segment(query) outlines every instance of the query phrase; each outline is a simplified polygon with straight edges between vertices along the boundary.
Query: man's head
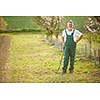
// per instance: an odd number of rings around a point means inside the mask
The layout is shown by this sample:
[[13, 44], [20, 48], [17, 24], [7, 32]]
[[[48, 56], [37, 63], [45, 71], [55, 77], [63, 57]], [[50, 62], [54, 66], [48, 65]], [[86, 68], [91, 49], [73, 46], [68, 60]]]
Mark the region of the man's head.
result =
[[74, 24], [72, 20], [70, 20], [67, 22], [67, 26], [68, 30], [72, 30], [74, 26]]

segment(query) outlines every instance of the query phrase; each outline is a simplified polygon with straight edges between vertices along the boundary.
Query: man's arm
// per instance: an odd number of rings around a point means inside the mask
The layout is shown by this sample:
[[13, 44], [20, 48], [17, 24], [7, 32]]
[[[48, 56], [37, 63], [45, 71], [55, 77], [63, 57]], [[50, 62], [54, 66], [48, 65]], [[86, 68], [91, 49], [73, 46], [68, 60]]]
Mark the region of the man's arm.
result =
[[82, 39], [83, 35], [82, 35], [76, 40], [76, 44], [77, 43]]
[[64, 50], [65, 45], [64, 41], [64, 37], [62, 35], [62, 50]]
[[64, 37], [62, 35], [62, 44], [64, 44]]

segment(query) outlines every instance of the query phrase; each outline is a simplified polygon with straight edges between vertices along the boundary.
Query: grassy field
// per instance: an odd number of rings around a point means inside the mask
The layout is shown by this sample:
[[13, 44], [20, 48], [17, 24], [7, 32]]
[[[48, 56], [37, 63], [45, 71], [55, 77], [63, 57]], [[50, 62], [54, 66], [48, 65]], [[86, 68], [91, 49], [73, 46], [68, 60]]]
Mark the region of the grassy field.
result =
[[[33, 21], [33, 16], [4, 16], [4, 20], [6, 21], [7, 26], [7, 30], [17, 30], [28, 29], [32, 29], [37, 30], [42, 29], [34, 22]], [[66, 16], [66, 20], [64, 24], [63, 22], [64, 25], [61, 26], [61, 29], [64, 29], [66, 25], [66, 22], [71, 19], [71, 21], [72, 19], [75, 24], [75, 28], [81, 30], [83, 32], [85, 32], [84, 26], [87, 22], [88, 21], [88, 17], [86, 16]]]
[[[99, 67], [95, 67], [93, 61], [89, 62], [90, 61], [84, 61], [80, 60], [80, 56], [76, 56], [75, 65], [75, 70], [73, 74], [68, 73], [64, 75], [61, 75], [61, 68], [58, 73], [57, 71], [59, 64], [61, 53], [54, 45], [47, 45], [45, 42], [45, 36], [40, 34], [37, 34], [29, 33], [25, 35], [26, 34], [22, 33], [18, 35], [16, 34], [11, 34], [11, 45], [10, 54], [10, 58], [9, 62], [12, 70], [11, 74], [12, 78], [10, 82], [14, 82], [21, 83], [21, 82], [26, 83], [47, 83], [75, 83], [96, 82], [100, 82], [100, 69]], [[81, 44], [82, 44], [86, 42], [84, 39], [78, 44], [78, 48], [80, 43]]]
[[6, 21], [7, 25], [7, 30], [15, 30], [28, 29], [37, 29], [40, 27], [38, 26], [34, 23], [32, 18], [34, 17], [30, 16], [4, 16], [4, 20]]

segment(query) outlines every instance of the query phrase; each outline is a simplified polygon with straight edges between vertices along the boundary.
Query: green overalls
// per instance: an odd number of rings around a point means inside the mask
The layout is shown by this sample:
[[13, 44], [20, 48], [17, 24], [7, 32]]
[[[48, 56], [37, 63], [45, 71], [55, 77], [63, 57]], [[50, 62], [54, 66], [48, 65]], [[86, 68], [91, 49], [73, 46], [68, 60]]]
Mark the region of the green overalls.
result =
[[68, 35], [66, 29], [65, 30], [66, 36], [66, 40], [64, 48], [64, 60], [63, 71], [66, 73], [67, 68], [69, 60], [70, 57], [70, 66], [69, 70], [72, 71], [73, 71], [74, 67], [74, 62], [76, 49], [76, 43], [74, 42], [73, 35], [75, 30], [74, 29], [71, 35]]

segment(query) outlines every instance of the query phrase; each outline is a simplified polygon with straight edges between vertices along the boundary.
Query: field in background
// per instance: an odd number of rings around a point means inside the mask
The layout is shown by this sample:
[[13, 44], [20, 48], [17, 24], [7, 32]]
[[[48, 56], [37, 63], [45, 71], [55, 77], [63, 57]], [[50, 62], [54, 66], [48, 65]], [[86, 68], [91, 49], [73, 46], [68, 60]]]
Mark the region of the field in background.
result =
[[19, 31], [23, 32], [22, 31], [24, 32], [29, 31], [27, 32], [32, 31], [30, 32], [35, 31], [40, 31], [41, 29], [38, 25], [37, 26], [35, 22], [34, 24], [32, 17], [33, 18], [32, 16], [4, 16], [4, 20], [5, 20], [7, 26], [7, 30], [5, 31], [10, 32], [14, 32], [12, 31], [18, 32], [16, 31], [21, 32]]
[[[7, 26], [7, 30], [10, 31], [16, 31], [14, 30], [19, 31], [37, 31], [35, 30], [40, 31], [41, 29], [42, 28], [38, 26], [40, 25], [38, 25], [34, 22], [33, 22], [32, 18], [34, 17], [32, 16], [4, 16], [4, 18], [6, 22]], [[81, 32], [85, 33], [84, 25], [85, 25], [88, 19], [88, 17], [84, 16], [86, 17], [82, 16], [66, 16], [66, 20], [64, 21], [62, 27], [61, 25], [61, 30], [63, 30], [65, 28], [66, 24], [67, 21], [71, 19], [71, 21], [72, 19], [75, 24], [75, 28], [80, 30]]]

